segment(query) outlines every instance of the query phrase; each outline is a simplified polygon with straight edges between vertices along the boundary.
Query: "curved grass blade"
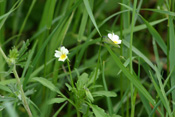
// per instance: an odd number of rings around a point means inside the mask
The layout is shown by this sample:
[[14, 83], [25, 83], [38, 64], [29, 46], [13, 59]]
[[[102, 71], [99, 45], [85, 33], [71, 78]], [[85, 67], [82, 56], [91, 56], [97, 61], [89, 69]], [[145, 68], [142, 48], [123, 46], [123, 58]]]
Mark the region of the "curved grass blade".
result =
[[[174, 61], [175, 53], [175, 37], [174, 28], [173, 17], [169, 16], [169, 21], [168, 19], [169, 23], [169, 47], [170, 45], [169, 50], [169, 57], [170, 67], [170, 71], [172, 71], [173, 71], [173, 69], [175, 66], [175, 59]], [[175, 85], [175, 71], [173, 72], [172, 72], [171, 79], [171, 87]], [[172, 91], [172, 101], [174, 101], [175, 103], [175, 91]], [[173, 105], [173, 109], [175, 109], [175, 105]]]
[[128, 70], [128, 69], [125, 68], [118, 57], [115, 55], [109, 47], [109, 46], [105, 44], [105, 46], [114, 60], [117, 65], [122, 71], [126, 77], [130, 80], [130, 82], [134, 83], [133, 84], [138, 90], [140, 92], [146, 97], [144, 98], [147, 98], [151, 104], [155, 105], [155, 101], [148, 92], [142, 85], [140, 81], [138, 80], [136, 76], [132, 75]]
[[102, 37], [102, 36], [97, 25], [93, 15], [92, 11], [90, 7], [89, 1], [87, 0], [83, 0], [84, 2], [84, 4], [89, 15], [91, 20], [95, 27], [101, 37]]
[[[153, 109], [149, 115], [149, 117], [152, 117], [157, 108], [161, 103], [161, 100], [159, 100], [156, 105], [155, 105]], [[166, 92], [166, 96], [168, 96], [174, 89], [175, 91], [175, 86], [173, 87]]]
[[142, 10], [151, 11], [163, 14], [173, 16], [175, 16], [175, 13], [170, 11], [161, 10], [157, 9], [140, 9]]
[[159, 34], [155, 29], [155, 28], [150, 25], [148, 21], [147, 21], [140, 15], [139, 15], [142, 19], [146, 25], [149, 31], [154, 38], [155, 40], [163, 51], [167, 56], [167, 47], [165, 43]]

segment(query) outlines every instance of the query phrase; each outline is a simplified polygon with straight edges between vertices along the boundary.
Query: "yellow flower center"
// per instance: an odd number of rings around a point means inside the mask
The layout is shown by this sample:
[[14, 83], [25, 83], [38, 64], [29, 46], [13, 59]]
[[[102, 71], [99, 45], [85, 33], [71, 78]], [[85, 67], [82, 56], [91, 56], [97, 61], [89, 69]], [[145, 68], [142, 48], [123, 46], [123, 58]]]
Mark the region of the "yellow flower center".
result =
[[118, 44], [118, 42], [116, 41], [112, 41], [116, 44]]
[[62, 54], [60, 57], [60, 59], [65, 59], [66, 58], [66, 54]]

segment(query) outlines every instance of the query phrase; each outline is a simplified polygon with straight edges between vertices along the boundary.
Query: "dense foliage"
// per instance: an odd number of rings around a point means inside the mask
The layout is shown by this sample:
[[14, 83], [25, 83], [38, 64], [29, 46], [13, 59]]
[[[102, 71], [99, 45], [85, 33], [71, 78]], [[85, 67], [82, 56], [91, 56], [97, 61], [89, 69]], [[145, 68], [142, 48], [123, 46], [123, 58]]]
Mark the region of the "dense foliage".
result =
[[163, 116], [171, 117], [175, 116], [175, 68], [175, 36], [174, 32], [175, 0], [75, 0], [0, 0], [0, 117], [28, 117], [48, 117], [52, 116], [67, 117], [80, 116], [87, 117], [130, 117], [139, 116], [144, 117], [151, 116]]

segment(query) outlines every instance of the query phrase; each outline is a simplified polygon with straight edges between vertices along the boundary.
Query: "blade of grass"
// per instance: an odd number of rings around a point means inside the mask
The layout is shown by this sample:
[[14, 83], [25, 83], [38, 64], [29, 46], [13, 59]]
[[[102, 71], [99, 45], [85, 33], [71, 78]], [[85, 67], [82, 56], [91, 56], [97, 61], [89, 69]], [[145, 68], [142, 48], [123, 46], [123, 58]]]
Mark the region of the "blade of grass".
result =
[[[159, 34], [155, 29], [155, 28], [151, 26], [149, 22], [140, 15], [139, 15], [142, 19], [146, 25], [149, 31], [152, 35], [156, 41], [159, 45], [160, 47], [167, 56], [167, 47], [163, 40]], [[130, 7], [124, 4], [119, 3], [121, 4], [121, 5], [127, 8], [132, 11], [133, 9]]]
[[175, 16], [175, 13], [170, 11], [161, 10], [157, 9], [149, 9], [145, 8], [147, 9], [140, 9], [142, 10], [151, 11], [163, 14], [171, 16]]
[[18, 117], [18, 115], [16, 111], [13, 107], [11, 102], [5, 102], [3, 105], [7, 108], [5, 108], [7, 112], [10, 117]]
[[61, 110], [66, 106], [67, 102], [65, 102], [56, 112], [53, 116], [53, 117], [57, 117]]
[[[103, 65], [102, 70], [102, 76], [103, 84], [106, 92], [107, 90], [108, 92], [107, 84], [105, 78], [105, 62], [103, 60], [102, 67]], [[111, 100], [109, 97], [106, 97], [108, 109], [109, 110], [109, 114], [112, 115], [113, 113], [113, 109], [112, 106], [113, 108]]]
[[155, 30], [155, 28], [150, 25], [148, 21], [146, 21], [140, 14], [140, 16], [146, 25], [149, 31], [152, 35], [157, 43], [158, 43], [160, 47], [167, 56], [167, 47], [165, 43], [158, 32]]
[[19, 35], [16, 41], [16, 45], [17, 44], [19, 40], [25, 26], [29, 16], [36, 2], [36, 0], [33, 0], [30, 6], [29, 11], [28, 11], [26, 16], [19, 31]]
[[[143, 30], [143, 29], [147, 29], [147, 28], [146, 24], [140, 24], [142, 25], [135, 26], [133, 30], [133, 32], [137, 32]], [[166, 21], [167, 19], [168, 18], [163, 18], [163, 19], [152, 21], [154, 22], [150, 22], [150, 25], [153, 26], [162, 22]], [[123, 31], [123, 35], [131, 33], [130, 32], [130, 28], [125, 29]], [[116, 31], [116, 34], [120, 34], [119, 30], [117, 33]]]
[[38, 40], [39, 40], [37, 47], [38, 52], [39, 50], [42, 46], [42, 45], [44, 42], [46, 37], [48, 36], [51, 25], [52, 19], [53, 21], [54, 9], [56, 4], [56, 0], [47, 0], [45, 4], [44, 9], [41, 20], [39, 26], [38, 30], [43, 29], [41, 28], [46, 27], [46, 29], [45, 33], [44, 33], [40, 35]]
[[96, 29], [100, 36], [101, 38], [102, 36], [99, 30], [93, 15], [92, 11], [90, 7], [89, 1], [87, 0], [83, 0], [84, 2], [84, 4], [88, 13], [90, 18]]
[[22, 76], [21, 76], [23, 79], [29, 66], [31, 62], [32, 58], [32, 57], [34, 53], [35, 48], [36, 48], [37, 43], [36, 41], [31, 51], [28, 56], [28, 58], [25, 65], [24, 69], [22, 73]]
[[[133, 70], [132, 59], [132, 50], [133, 36], [133, 32], [135, 21], [135, 16], [136, 10], [137, 0], [134, 0], [134, 6], [132, 14], [131, 30], [130, 37], [130, 49], [129, 53], [130, 63], [130, 70], [131, 74], [133, 74]], [[131, 117], [134, 117], [135, 107], [134, 92], [133, 85], [131, 82], [130, 86], [131, 84]]]
[[87, 22], [88, 16], [88, 14], [86, 10], [84, 10], [83, 15], [80, 26], [79, 31], [78, 37], [78, 41], [81, 41], [83, 36], [83, 34], [85, 30]]
[[[154, 80], [152, 73], [150, 71], [150, 75], [152, 79], [152, 81], [157, 92], [164, 106], [167, 111], [169, 116], [172, 117], [171, 110], [169, 104], [169, 103], [165, 94], [163, 87], [163, 85], [160, 80], [161, 80], [159, 76], [157, 76], [158, 78], [159, 84], [161, 88], [160, 89]], [[157, 72], [158, 72], [158, 71], [157, 70]]]
[[[157, 108], [161, 103], [161, 100], [159, 100], [156, 105], [155, 105], [153, 109], [149, 115], [149, 117], [152, 117]], [[174, 89], [175, 91], [175, 86], [172, 86], [174, 87], [170, 87], [172, 88], [170, 89], [166, 92], [166, 96], [168, 96]]]
[[3, 18], [1, 22], [0, 23], [0, 31], [2, 27], [10, 14], [18, 8], [21, 4], [23, 0], [18, 0], [13, 6], [10, 10], [9, 12], [4, 15], [0, 17], [0, 19]]
[[154, 100], [148, 92], [142, 85], [139, 80], [138, 80], [136, 76], [132, 75], [128, 70], [128, 69], [125, 68], [118, 57], [115, 55], [109, 47], [109, 46], [105, 44], [105, 46], [114, 60], [117, 65], [122, 71], [126, 77], [130, 80], [130, 82], [134, 83], [133, 84], [138, 90], [140, 92], [148, 99], [151, 104], [155, 105], [155, 101]]
[[161, 72], [161, 65], [159, 57], [159, 55], [157, 47], [155, 40], [155, 39], [152, 40], [154, 52], [156, 60], [156, 63], [158, 67], [159, 72]]
[[[169, 25], [169, 46], [170, 44], [169, 51], [169, 55], [170, 69], [170, 73], [172, 71], [175, 66], [175, 59], [174, 61], [175, 53], [175, 41], [174, 26], [173, 19], [170, 15], [169, 17], [169, 21], [168, 19]], [[175, 77], [174, 79], [175, 75], [175, 71], [174, 71], [171, 76], [171, 87], [175, 85]], [[172, 99], [175, 103], [175, 91], [172, 91]], [[173, 109], [175, 109], [175, 105], [173, 105]]]

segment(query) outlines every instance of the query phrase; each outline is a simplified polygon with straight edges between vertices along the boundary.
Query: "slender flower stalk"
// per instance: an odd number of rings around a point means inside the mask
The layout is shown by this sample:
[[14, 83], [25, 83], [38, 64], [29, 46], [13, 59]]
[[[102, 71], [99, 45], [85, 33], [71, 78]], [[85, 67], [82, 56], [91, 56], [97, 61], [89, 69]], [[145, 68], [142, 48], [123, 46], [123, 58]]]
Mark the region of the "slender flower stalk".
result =
[[14, 64], [13, 71], [14, 75], [16, 79], [19, 89], [20, 89], [21, 97], [23, 104], [29, 116], [30, 117], [32, 117], [32, 114], [28, 105], [25, 94], [24, 93], [20, 80], [20, 79], [16, 71], [16, 67]]
[[[25, 108], [29, 116], [30, 117], [32, 117], [32, 114], [28, 105], [25, 94], [24, 93], [20, 80], [20, 79], [17, 73], [16, 69], [16, 65], [14, 64], [13, 68], [13, 72], [17, 82], [17, 84], [20, 90], [21, 96], [22, 101]], [[7, 63], [9, 64], [8, 61], [9, 58], [7, 57], [1, 47], [0, 45], [0, 52], [4, 58]]]
[[72, 75], [69, 62], [67, 59], [67, 61], [69, 72], [70, 78], [72, 87], [75, 88], [73, 81]]

